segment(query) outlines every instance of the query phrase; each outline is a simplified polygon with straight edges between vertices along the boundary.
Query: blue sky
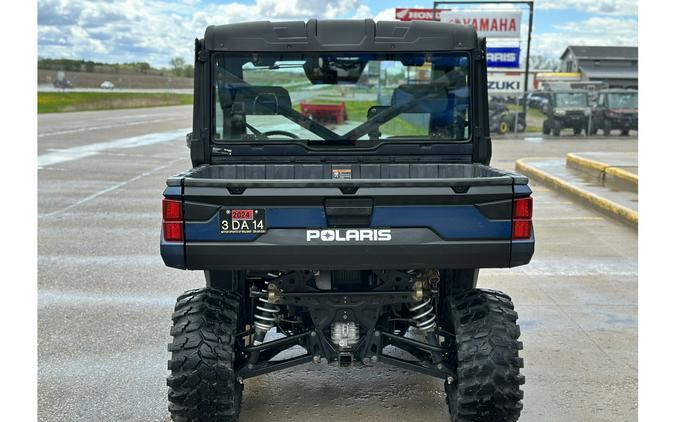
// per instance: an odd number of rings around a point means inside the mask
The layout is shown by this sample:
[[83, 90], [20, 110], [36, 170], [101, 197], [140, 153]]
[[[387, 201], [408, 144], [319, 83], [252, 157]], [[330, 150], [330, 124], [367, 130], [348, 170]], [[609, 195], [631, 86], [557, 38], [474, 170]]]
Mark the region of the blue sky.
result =
[[[42, 57], [83, 59], [107, 62], [147, 61], [156, 66], [167, 66], [171, 57], [180, 56], [190, 63], [194, 38], [202, 36], [207, 25], [253, 20], [305, 20], [309, 18], [360, 18], [371, 17], [377, 20], [393, 20], [395, 7], [433, 7], [433, 1], [405, 0], [249, 0], [227, 1], [200, 0], [38, 0], [38, 55]], [[637, 45], [637, 0], [535, 0], [532, 49], [534, 54], [557, 58], [569, 44], [593, 45]], [[523, 28], [527, 27], [526, 12], [523, 16]]]

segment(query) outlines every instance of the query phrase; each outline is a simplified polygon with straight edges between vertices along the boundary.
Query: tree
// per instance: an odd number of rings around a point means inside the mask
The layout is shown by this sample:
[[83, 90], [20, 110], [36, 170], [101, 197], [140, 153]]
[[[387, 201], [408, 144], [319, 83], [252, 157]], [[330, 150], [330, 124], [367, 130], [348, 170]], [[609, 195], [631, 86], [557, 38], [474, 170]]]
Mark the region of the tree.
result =
[[170, 65], [172, 66], [174, 75], [177, 76], [181, 76], [182, 72], [183, 69], [185, 65], [185, 61], [183, 58], [179, 57], [175, 57], [171, 59], [170, 60]]
[[192, 65], [185, 65], [183, 69], [182, 76], [186, 77], [190, 77], [190, 78], [194, 76], [194, 66]]
[[137, 64], [137, 68], [139, 72], [146, 75], [151, 68], [150, 64], [146, 62], [141, 62]]

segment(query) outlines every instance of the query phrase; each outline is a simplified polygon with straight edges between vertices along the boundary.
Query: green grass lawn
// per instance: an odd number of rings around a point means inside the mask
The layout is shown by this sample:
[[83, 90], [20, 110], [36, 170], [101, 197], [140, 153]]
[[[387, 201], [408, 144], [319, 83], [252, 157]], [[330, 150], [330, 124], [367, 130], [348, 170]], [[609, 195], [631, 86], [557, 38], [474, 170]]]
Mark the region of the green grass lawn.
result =
[[70, 112], [79, 111], [100, 110], [149, 107], [192, 104], [193, 96], [189, 94], [155, 93], [133, 93], [111, 92], [38, 92], [38, 113]]
[[[544, 113], [540, 110], [533, 108], [528, 108], [528, 116], [530, 116], [536, 118], [543, 119], [546, 117]], [[507, 104], [507, 108], [511, 111], [515, 111], [522, 112], [522, 107], [514, 104]]]

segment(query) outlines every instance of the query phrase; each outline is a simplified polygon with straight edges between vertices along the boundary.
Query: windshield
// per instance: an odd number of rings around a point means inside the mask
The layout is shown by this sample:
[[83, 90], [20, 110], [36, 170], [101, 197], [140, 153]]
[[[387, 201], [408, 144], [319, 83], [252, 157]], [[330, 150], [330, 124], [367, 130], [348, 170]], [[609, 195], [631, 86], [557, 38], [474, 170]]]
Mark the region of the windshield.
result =
[[578, 92], [576, 93], [556, 93], [556, 102], [558, 107], [587, 107], [587, 93]]
[[389, 139], [441, 140], [455, 142], [468, 140], [470, 135], [469, 112], [469, 55], [462, 53], [265, 53], [257, 54], [224, 53], [215, 55], [214, 71], [213, 120], [212, 134], [214, 141], [235, 141], [254, 142], [274, 140], [337, 141], [354, 142], [364, 140], [374, 141]]
[[612, 93], [608, 95], [608, 108], [625, 109], [638, 109], [638, 98], [637, 93]]

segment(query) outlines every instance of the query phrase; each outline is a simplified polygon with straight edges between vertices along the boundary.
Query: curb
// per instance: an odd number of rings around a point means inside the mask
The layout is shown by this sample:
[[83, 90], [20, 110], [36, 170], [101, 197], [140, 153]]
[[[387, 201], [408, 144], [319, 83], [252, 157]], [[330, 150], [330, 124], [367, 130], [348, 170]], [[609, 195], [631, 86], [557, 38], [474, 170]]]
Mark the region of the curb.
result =
[[566, 156], [566, 163], [568, 166], [580, 168], [589, 171], [598, 173], [598, 176], [604, 179], [608, 175], [626, 183], [632, 184], [637, 191], [638, 184], [638, 175], [627, 171], [619, 167], [610, 165], [602, 162], [579, 156], [573, 153], [568, 153]]
[[516, 160], [516, 171], [517, 171], [554, 189], [572, 196], [588, 204], [592, 207], [621, 221], [637, 228], [638, 224], [638, 212], [616, 203], [589, 191], [578, 187], [526, 163], [527, 158]]

